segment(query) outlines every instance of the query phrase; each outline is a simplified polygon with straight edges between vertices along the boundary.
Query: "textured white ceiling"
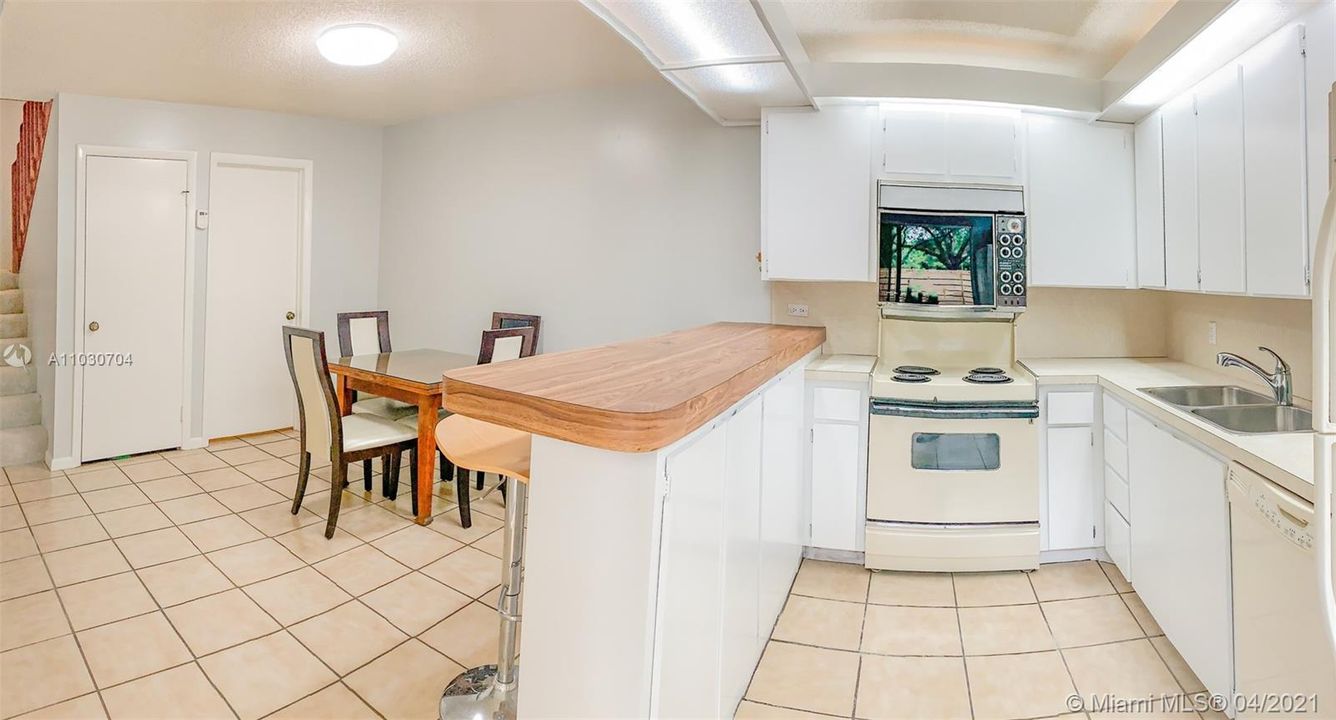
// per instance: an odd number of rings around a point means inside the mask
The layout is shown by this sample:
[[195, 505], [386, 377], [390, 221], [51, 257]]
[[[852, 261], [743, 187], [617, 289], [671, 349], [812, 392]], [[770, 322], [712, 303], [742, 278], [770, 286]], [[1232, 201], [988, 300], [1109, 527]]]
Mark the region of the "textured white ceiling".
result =
[[1175, 0], [858, 0], [784, 0], [784, 7], [811, 60], [820, 62], [956, 64], [1037, 72], [1091, 79], [1101, 78], [1172, 6]]
[[[93, 0], [82, 2], [51, 0], [4, 0], [0, 17], [0, 97], [46, 98], [57, 91], [221, 105], [336, 117], [379, 124], [391, 124], [506, 98], [648, 79], [659, 77], [637, 50], [575, 0], [384, 2], [311, 0], [278, 2]], [[383, 65], [365, 68], [335, 66], [319, 56], [314, 39], [325, 27], [344, 22], [374, 22], [390, 28], [400, 37], [400, 50]]]

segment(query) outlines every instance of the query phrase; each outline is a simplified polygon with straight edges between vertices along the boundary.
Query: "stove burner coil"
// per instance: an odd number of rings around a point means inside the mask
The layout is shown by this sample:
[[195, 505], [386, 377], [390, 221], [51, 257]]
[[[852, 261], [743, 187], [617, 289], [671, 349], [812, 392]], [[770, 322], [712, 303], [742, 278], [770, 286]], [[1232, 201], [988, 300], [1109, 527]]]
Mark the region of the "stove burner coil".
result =
[[1012, 383], [1014, 379], [1003, 374], [982, 373], [984, 374], [972, 373], [963, 378], [965, 382], [976, 384], [1001, 384]]
[[930, 376], [939, 374], [938, 370], [927, 366], [905, 365], [895, 367], [893, 372], [898, 375], [917, 375]]
[[993, 367], [979, 367], [970, 371], [969, 375], [1003, 375], [1005, 371], [1001, 368]]
[[929, 382], [931, 378], [927, 375], [911, 373], [897, 373], [890, 378], [895, 382], [904, 383], [922, 383]]

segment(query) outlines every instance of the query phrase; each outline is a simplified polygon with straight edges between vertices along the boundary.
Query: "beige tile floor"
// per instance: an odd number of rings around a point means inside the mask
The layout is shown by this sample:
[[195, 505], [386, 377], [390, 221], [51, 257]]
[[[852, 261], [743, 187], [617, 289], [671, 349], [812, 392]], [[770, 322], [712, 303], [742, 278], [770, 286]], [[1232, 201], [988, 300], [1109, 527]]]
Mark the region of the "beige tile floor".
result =
[[[1196, 693], [1204, 690], [1115, 567], [1091, 561], [1045, 565], [1033, 573], [939, 574], [869, 572], [861, 566], [805, 560], [736, 717], [745, 718], [965, 719], [1104, 718], [1109, 715], [1070, 712], [1069, 695], [1139, 698]], [[1174, 718], [1199, 717], [1193, 713], [1175, 714]], [[1155, 718], [1145, 712], [1125, 717]]]
[[460, 528], [452, 486], [437, 482], [436, 519], [428, 528], [412, 524], [406, 473], [397, 503], [373, 493], [362, 493], [359, 472], [344, 499], [335, 538], [322, 537], [329, 493], [329, 466], [315, 469], [299, 516], [289, 514], [295, 481], [297, 444], [289, 430], [215, 442], [208, 449], [168, 452], [86, 465], [65, 474], [39, 466], [6, 467], [0, 489], [0, 718], [433, 718], [443, 685], [464, 668], [495, 661], [497, 620], [493, 606], [499, 579], [503, 507], [497, 493], [473, 500], [473, 528]]
[[[290, 431], [215, 442], [207, 450], [177, 451], [87, 465], [65, 474], [33, 465], [6, 468], [0, 493], [0, 718], [411, 718], [431, 720], [442, 685], [463, 668], [494, 661], [503, 508], [496, 492], [474, 501], [473, 528], [460, 528], [451, 485], [437, 484], [436, 520], [425, 529], [412, 523], [406, 486], [395, 503], [355, 486], [344, 496], [338, 531], [331, 541], [323, 537], [330, 468], [316, 468], [300, 515], [289, 514], [297, 450]], [[805, 561], [737, 717], [746, 718], [840, 717], [933, 719], [1066, 717], [1067, 695], [1113, 693], [1124, 697], [1198, 691], [1200, 686], [1115, 568], [1090, 562], [1046, 566], [1032, 574], [941, 575], [870, 573], [857, 566]]]

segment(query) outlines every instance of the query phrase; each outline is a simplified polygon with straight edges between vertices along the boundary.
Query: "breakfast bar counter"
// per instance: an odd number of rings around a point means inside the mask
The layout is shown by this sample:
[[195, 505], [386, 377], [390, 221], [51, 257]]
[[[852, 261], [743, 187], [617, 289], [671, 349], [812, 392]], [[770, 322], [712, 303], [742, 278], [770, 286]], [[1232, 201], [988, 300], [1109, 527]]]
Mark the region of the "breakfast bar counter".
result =
[[532, 433], [528, 486], [517, 716], [550, 718], [731, 717], [757, 664], [800, 563], [804, 536], [804, 368], [821, 354], [825, 328], [745, 323], [717, 323], [657, 337], [444, 372], [444, 406], [454, 413]]
[[450, 411], [524, 431], [607, 450], [645, 452], [664, 448], [691, 432], [825, 342], [825, 328], [722, 322], [651, 338], [529, 358], [523, 361], [461, 368], [445, 372], [445, 407]]

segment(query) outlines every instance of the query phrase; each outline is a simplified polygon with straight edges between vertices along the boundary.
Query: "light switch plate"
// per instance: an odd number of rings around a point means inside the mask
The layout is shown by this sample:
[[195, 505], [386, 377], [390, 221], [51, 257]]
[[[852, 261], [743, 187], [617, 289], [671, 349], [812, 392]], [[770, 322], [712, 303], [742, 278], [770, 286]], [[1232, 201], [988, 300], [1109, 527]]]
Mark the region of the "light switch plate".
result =
[[794, 317], [809, 317], [809, 307], [805, 304], [789, 304], [787, 307], [787, 315]]

